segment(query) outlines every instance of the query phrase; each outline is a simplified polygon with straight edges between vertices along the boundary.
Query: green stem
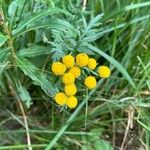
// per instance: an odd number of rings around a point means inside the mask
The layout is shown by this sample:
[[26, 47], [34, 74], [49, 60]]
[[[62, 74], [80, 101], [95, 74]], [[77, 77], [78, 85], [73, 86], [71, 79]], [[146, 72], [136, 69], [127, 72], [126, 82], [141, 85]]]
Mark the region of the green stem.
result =
[[88, 88], [86, 88], [86, 103], [85, 116], [85, 131], [87, 127], [87, 120], [88, 108]]
[[10, 46], [12, 57], [12, 62], [15, 66], [15, 61], [16, 55], [15, 54], [15, 50], [13, 46], [13, 41], [12, 34], [10, 28], [6, 25], [5, 18], [5, 17], [2, 10], [1, 10], [2, 24], [3, 29], [6, 34], [8, 37], [8, 42], [7, 40], [8, 46], [9, 48]]
[[[10, 145], [8, 146], [0, 146], [0, 149], [2, 150], [4, 150], [7, 149], [5, 150], [12, 149], [10, 150], [15, 149], [22, 149], [30, 147], [27, 145]], [[33, 148], [41, 148], [44, 147], [42, 148], [46, 147], [46, 144], [35, 144], [30, 146]]]
[[[66, 123], [59, 131], [56, 135], [51, 141], [48, 145], [45, 150], [50, 150], [56, 143], [59, 139], [64, 133], [69, 126], [73, 120], [79, 113], [81, 109], [82, 109], [86, 102], [86, 98], [87, 98], [86, 96], [84, 100], [83, 98], [83, 100], [77, 108], [69, 118]], [[103, 79], [99, 80], [99, 81], [96, 88], [92, 90], [91, 91], [89, 94], [88, 99], [93, 95], [96, 90], [100, 85], [103, 81]]]

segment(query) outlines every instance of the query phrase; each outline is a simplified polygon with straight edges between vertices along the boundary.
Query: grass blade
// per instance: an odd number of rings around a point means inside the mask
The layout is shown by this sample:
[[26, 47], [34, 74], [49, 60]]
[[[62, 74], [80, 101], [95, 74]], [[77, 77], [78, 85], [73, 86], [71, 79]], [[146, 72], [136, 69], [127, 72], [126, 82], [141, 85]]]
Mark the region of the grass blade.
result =
[[8, 37], [0, 33], [0, 47], [7, 41]]
[[108, 55], [104, 52], [97, 48], [89, 44], [90, 45], [88, 45], [90, 49], [102, 56], [115, 66], [122, 74], [126, 79], [133, 87], [134, 89], [135, 87], [135, 86], [134, 82], [133, 82], [131, 77], [129, 75], [125, 69], [126, 68], [123, 68], [121, 64], [112, 57]]
[[88, 96], [88, 97], [85, 97], [78, 107], [76, 109], [74, 112], [69, 118], [66, 123], [67, 124], [63, 126], [53, 139], [52, 141], [51, 139], [51, 141], [48, 145], [45, 150], [50, 150], [56, 143], [59, 139], [64, 133], [65, 131], [73, 120], [79, 113], [81, 109], [82, 109], [85, 104], [87, 100], [87, 98], [89, 99], [94, 93], [96, 90], [100, 85], [103, 81], [104, 80], [99, 80], [99, 81], [96, 88], [92, 90], [91, 91]]
[[138, 8], [150, 6], [150, 2], [141, 2], [143, 3], [138, 3], [129, 5], [124, 8], [124, 11], [127, 11]]

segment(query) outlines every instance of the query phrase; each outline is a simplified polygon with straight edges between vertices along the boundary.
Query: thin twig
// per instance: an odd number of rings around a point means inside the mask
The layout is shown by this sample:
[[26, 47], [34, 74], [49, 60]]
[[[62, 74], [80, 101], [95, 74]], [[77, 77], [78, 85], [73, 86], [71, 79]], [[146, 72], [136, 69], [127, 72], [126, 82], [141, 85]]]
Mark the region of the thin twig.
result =
[[85, 10], [86, 9], [87, 1], [88, 0], [83, 0], [83, 5], [82, 10]]
[[25, 110], [24, 112], [23, 106], [20, 100], [18, 100], [19, 105], [22, 113], [25, 125], [26, 133], [27, 139], [27, 143], [29, 147], [29, 150], [32, 150], [31, 144], [31, 140], [29, 130], [27, 119], [26, 115], [25, 114]]
[[122, 144], [121, 143], [121, 147], [120, 150], [124, 150], [124, 146], [127, 139], [127, 137], [130, 127], [132, 130], [133, 126], [133, 122], [134, 114], [134, 109], [132, 105], [130, 105], [128, 111], [128, 121], [125, 133]]
[[116, 139], [116, 125], [114, 116], [114, 112], [112, 110], [109, 105], [108, 105], [111, 115], [112, 119], [112, 123], [113, 129], [112, 128], [113, 132], [113, 136], [112, 141], [114, 149], [115, 147], [116, 143], [115, 145]]
[[17, 100], [22, 114], [25, 126], [26, 132], [27, 141], [28, 149], [31, 150], [32, 150], [31, 141], [29, 130], [27, 119], [23, 106], [21, 102], [21, 101], [13, 88], [12, 83], [8, 76], [7, 76], [9, 84], [9, 88], [12, 94], [16, 99]]

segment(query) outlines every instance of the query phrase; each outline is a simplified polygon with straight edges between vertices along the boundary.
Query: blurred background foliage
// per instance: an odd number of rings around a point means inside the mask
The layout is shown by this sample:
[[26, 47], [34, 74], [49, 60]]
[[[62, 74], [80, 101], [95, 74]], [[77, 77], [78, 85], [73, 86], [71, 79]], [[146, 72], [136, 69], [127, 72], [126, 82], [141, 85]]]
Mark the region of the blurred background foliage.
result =
[[[133, 150], [140, 149], [149, 149], [150, 145], [150, 121], [149, 117], [150, 99], [150, 41], [150, 4], [149, 0], [90, 0], [86, 1], [85, 8], [82, 0], [0, 0], [0, 94], [0, 149], [23, 149], [27, 148], [26, 128], [22, 115], [24, 111], [27, 116], [27, 121], [29, 129], [29, 136], [33, 149], [42, 149], [55, 146], [55, 149], [75, 149], [100, 150], [119, 149], [121, 148]], [[61, 108], [54, 103], [53, 97], [56, 91], [61, 90], [61, 84], [60, 79], [55, 77], [52, 73], [50, 68], [53, 61], [59, 60], [66, 54], [70, 53], [74, 55], [80, 52], [84, 52], [97, 59], [99, 65], [105, 64], [111, 67], [112, 73], [111, 77], [101, 83], [101, 84], [88, 99], [88, 108], [84, 104], [81, 109], [72, 110]], [[83, 76], [77, 84], [79, 89], [78, 94], [79, 104], [83, 101], [87, 95], [84, 87], [82, 83]], [[73, 118], [66, 127], [66, 121], [71, 117]], [[90, 73], [86, 68], [82, 71]], [[23, 104], [23, 111], [20, 109]]]

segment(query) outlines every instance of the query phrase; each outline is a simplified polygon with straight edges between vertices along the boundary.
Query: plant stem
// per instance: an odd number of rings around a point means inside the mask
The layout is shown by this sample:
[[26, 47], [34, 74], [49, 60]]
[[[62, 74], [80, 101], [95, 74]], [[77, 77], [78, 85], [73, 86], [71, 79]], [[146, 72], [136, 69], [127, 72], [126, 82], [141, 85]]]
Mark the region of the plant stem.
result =
[[85, 10], [86, 9], [87, 1], [88, 0], [83, 0], [83, 5], [82, 10]]
[[87, 120], [88, 108], [88, 89], [86, 87], [86, 100], [85, 98], [86, 103], [85, 116], [85, 131], [87, 127]]
[[[87, 98], [86, 96], [84, 100], [83, 98], [83, 100], [73, 113], [68, 119], [66, 123], [59, 131], [56, 135], [50, 142], [46, 148], [45, 150], [50, 150], [56, 143], [59, 139], [64, 133], [73, 120], [79, 113], [81, 109], [82, 109], [86, 102], [86, 98]], [[103, 81], [103, 79], [99, 80], [99, 81], [96, 88], [92, 90], [91, 91], [89, 94], [88, 99], [93, 95], [96, 90], [100, 85]]]
[[16, 67], [15, 62], [16, 55], [15, 54], [15, 50], [13, 46], [13, 42], [11, 30], [10, 29], [5, 21], [6, 20], [2, 10], [0, 11], [2, 12], [0, 12], [2, 20], [1, 19], [1, 24], [5, 33], [8, 37], [7, 44], [8, 42], [8, 47], [10, 47], [11, 51], [12, 58], [12, 62]]
[[6, 74], [7, 80], [9, 87], [10, 90], [13, 96], [14, 96], [18, 103], [23, 117], [25, 126], [27, 139], [28, 149], [31, 150], [32, 150], [31, 144], [31, 140], [29, 130], [27, 119], [23, 106], [20, 99], [17, 94], [13, 87], [13, 84], [9, 76]]

